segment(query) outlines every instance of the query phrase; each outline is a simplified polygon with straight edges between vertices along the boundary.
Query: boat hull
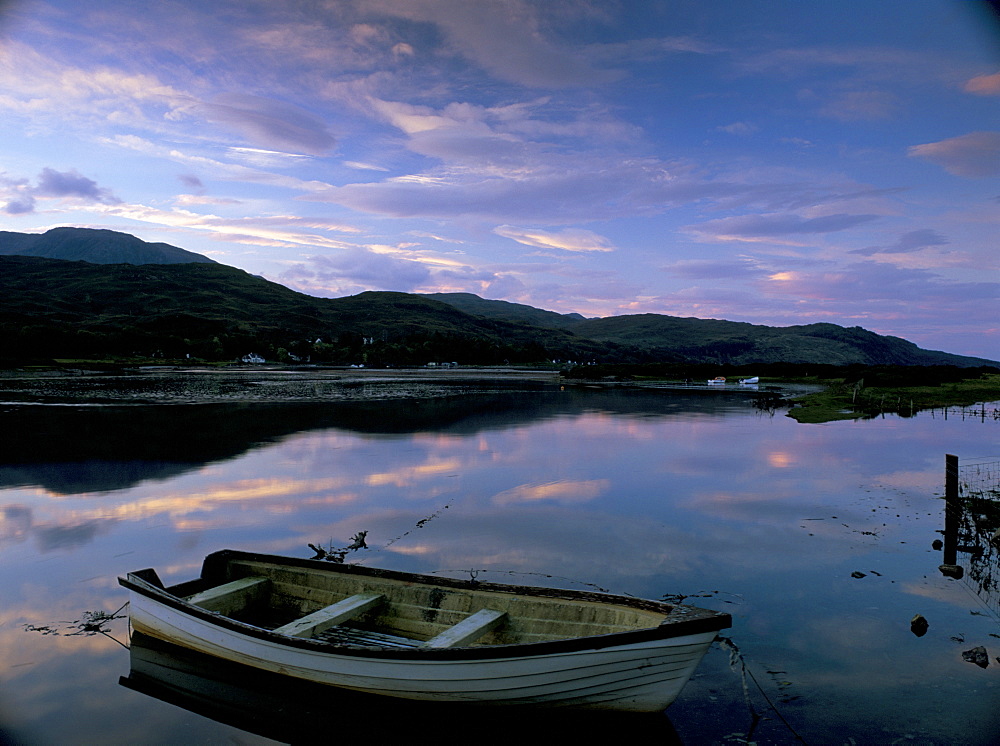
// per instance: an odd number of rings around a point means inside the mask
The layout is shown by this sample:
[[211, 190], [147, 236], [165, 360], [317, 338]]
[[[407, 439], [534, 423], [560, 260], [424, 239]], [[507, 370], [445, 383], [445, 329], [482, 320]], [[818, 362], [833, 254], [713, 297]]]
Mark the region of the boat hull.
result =
[[[230, 613], [198, 606], [192, 582], [165, 589], [152, 571], [135, 572], [119, 580], [129, 590], [129, 617], [133, 631], [237, 664], [333, 687], [412, 700], [620, 711], [662, 712], [677, 696], [722, 628], [729, 626], [729, 615], [688, 606], [577, 591], [510, 586], [436, 578], [346, 565], [334, 568], [325, 563], [224, 551], [208, 556], [199, 582], [217, 584], [234, 574], [257, 583], [256, 576], [269, 572], [277, 589], [325, 577], [326, 581], [359, 583], [393, 597], [392, 608], [405, 610], [407, 600], [428, 593], [434, 598], [435, 608], [417, 607], [417, 617], [442, 616], [455, 598], [511, 610], [543, 607], [571, 617], [559, 622], [572, 628], [599, 613], [637, 626], [627, 629], [621, 623], [607, 626], [612, 632], [535, 640], [436, 647], [423, 630], [423, 641], [406, 638], [413, 645], [401, 649], [365, 640], [363, 642], [332, 642], [321, 637], [298, 637], [286, 626], [259, 626], [259, 620], [241, 621]], [[517, 617], [513, 626], [529, 638], [528, 617]]]
[[603, 648], [533, 656], [513, 654], [503, 658], [490, 657], [454, 660], [405, 660], [348, 655], [290, 647], [223, 628], [185, 614], [148, 597], [133, 593], [130, 598], [130, 620], [135, 631], [233, 662], [318, 683], [406, 699], [505, 705], [539, 705], [653, 712], [661, 711], [673, 702], [715, 638], [714, 631]]
[[[338, 743], [369, 742], [373, 736], [372, 725], [384, 722], [390, 704], [393, 722], [418, 724], [447, 723], [448, 733], [474, 734], [478, 746], [511, 746], [510, 728], [487, 726], [512, 710], [465, 704], [445, 704], [403, 699], [388, 700], [379, 696], [321, 685], [229, 662], [140, 634], [132, 636], [129, 654], [130, 672], [118, 681], [126, 688], [196, 714], [281, 743], [305, 744], [314, 742], [318, 733], [335, 733]], [[635, 713], [574, 709], [518, 708], [516, 712], [518, 732], [530, 735], [535, 743], [598, 743], [618, 741], [624, 732], [635, 742], [681, 745], [670, 719], [661, 713]]]

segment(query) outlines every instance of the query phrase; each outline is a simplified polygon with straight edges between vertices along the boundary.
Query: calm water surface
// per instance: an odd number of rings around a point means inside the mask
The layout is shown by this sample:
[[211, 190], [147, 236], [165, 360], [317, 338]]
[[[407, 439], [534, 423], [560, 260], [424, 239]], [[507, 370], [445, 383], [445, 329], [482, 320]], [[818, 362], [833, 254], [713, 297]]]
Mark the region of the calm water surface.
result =
[[[835, 744], [992, 744], [1000, 740], [1000, 608], [974, 583], [941, 575], [942, 554], [931, 547], [943, 526], [944, 456], [994, 457], [1000, 454], [1000, 422], [953, 415], [807, 425], [756, 410], [743, 399], [543, 386], [380, 389], [375, 384], [365, 395], [313, 401], [151, 404], [57, 401], [0, 404], [5, 447], [0, 457], [0, 719], [10, 740], [30, 744], [270, 743], [260, 732], [284, 741], [330, 739], [360, 712], [406, 729], [418, 721], [449, 722], [464, 715], [387, 700], [307, 704], [316, 692], [296, 692], [280, 702], [281, 682], [259, 681], [198, 660], [183, 662], [135, 646], [133, 669], [175, 674], [170, 695], [151, 690], [130, 666], [130, 652], [107, 637], [68, 634], [87, 611], [115, 612], [127, 600], [115, 577], [151, 565], [168, 584], [196, 576], [205, 555], [222, 547], [310, 557], [308, 543], [343, 546], [364, 530], [370, 548], [349, 560], [383, 567], [509, 582], [601, 589], [652, 598], [686, 594], [688, 602], [732, 613], [730, 637], [746, 661], [749, 702], [728, 650], [716, 644], [667, 716], [628, 721], [617, 732], [688, 744], [745, 742]], [[573, 723], [596, 734], [584, 716], [530, 716], [539, 732]], [[986, 669], [963, 660], [962, 653], [981, 644], [990, 652]], [[221, 712], [205, 699], [229, 692], [236, 703]], [[916, 612], [930, 622], [922, 638], [909, 630]], [[237, 729], [240, 702], [255, 714], [254, 723]], [[117, 619], [107, 629], [127, 643], [127, 625]], [[500, 734], [513, 716], [491, 713]], [[25, 625], [60, 631], [46, 635]]]

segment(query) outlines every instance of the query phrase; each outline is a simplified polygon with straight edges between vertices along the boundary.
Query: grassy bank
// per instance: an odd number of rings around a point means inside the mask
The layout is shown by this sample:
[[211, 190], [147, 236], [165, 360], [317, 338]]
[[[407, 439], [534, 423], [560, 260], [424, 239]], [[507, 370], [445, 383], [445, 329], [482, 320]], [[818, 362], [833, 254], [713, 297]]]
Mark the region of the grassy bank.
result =
[[876, 375], [870, 378], [870, 385], [863, 380], [831, 379], [818, 381], [827, 387], [822, 391], [795, 399], [796, 405], [788, 414], [800, 423], [820, 423], [838, 420], [871, 417], [884, 413], [911, 416], [921, 410], [943, 407], [970, 406], [979, 402], [1000, 401], [1000, 373], [981, 373], [974, 378], [926, 383], [900, 381], [896, 383], [914, 383], [918, 385], [891, 385], [892, 380], [880, 380]]

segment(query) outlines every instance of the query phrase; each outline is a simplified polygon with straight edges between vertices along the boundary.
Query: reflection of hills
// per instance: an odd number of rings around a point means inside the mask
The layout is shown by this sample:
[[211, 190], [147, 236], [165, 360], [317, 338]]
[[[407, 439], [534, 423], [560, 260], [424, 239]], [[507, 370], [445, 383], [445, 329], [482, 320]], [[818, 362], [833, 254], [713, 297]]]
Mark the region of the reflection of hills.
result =
[[[331, 740], [346, 743], [371, 743], [373, 734], [395, 734], [390, 738], [378, 738], [374, 741], [451, 741], [447, 734], [472, 737], [476, 743], [509, 745], [523, 740], [523, 734], [531, 734], [529, 742], [592, 743], [620, 741], [624, 732], [632, 739], [665, 744], [680, 743], [667, 716], [630, 713], [608, 713], [517, 708], [491, 709], [482, 707], [415, 702], [347, 691], [261, 671], [193, 652], [138, 633], [131, 638], [129, 676], [119, 679], [122, 686], [219, 722], [284, 743], [321, 743]], [[510, 727], [511, 719], [516, 717], [516, 727]]]
[[521, 385], [518, 391], [473, 392], [439, 397], [303, 403], [252, 403], [85, 407], [29, 405], [8, 407], [0, 413], [0, 429], [9, 434], [17, 433], [0, 452], [0, 488], [36, 485], [60, 494], [117, 490], [151, 479], [166, 479], [211, 462], [232, 459], [253, 448], [305, 430], [338, 429], [376, 436], [439, 431], [467, 434], [508, 427], [557, 416], [570, 416], [593, 410], [648, 416], [670, 416], [694, 412], [709, 414], [745, 404], [718, 397], [692, 397], [639, 390], [569, 388], [563, 391], [548, 385], [529, 392]]

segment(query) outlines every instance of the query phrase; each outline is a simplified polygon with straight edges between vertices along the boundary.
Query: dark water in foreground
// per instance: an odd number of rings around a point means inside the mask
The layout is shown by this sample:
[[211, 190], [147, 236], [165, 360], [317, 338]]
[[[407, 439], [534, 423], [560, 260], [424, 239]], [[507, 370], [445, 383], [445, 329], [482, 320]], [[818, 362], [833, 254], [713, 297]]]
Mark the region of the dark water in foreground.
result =
[[[944, 454], [968, 459], [1000, 456], [1000, 422], [937, 414], [810, 426], [754, 409], [741, 399], [535, 385], [396, 388], [394, 394], [373, 384], [366, 395], [257, 399], [159, 405], [66, 398], [43, 405], [0, 403], [4, 448], [0, 458], [0, 718], [9, 738], [32, 744], [245, 743], [465, 739], [500, 743], [622, 738], [691, 744], [742, 743], [760, 714], [750, 739], [763, 743], [866, 744], [993, 744], [1000, 740], [1000, 610], [982, 578], [954, 580], [939, 573], [942, 554], [931, 547], [943, 526]], [[68, 635], [86, 611], [115, 612], [126, 600], [115, 576], [152, 565], [168, 583], [196, 576], [203, 555], [224, 547], [309, 557], [308, 542], [343, 545], [364, 529], [371, 548], [350, 558], [375, 566], [533, 584], [599, 588], [652, 598], [684, 593], [690, 602], [733, 614], [731, 637], [747, 664], [748, 707], [740, 674], [729, 667], [729, 651], [715, 645], [667, 716], [625, 718], [463, 711], [321, 692], [219, 666], [138, 641], [131, 653], [105, 636]], [[963, 660], [961, 653], [981, 645], [990, 653], [987, 669]], [[918, 612], [930, 622], [925, 636], [913, 635], [909, 621]], [[107, 627], [124, 642], [127, 629], [119, 619]], [[59, 635], [25, 630], [25, 625], [55, 629]]]

